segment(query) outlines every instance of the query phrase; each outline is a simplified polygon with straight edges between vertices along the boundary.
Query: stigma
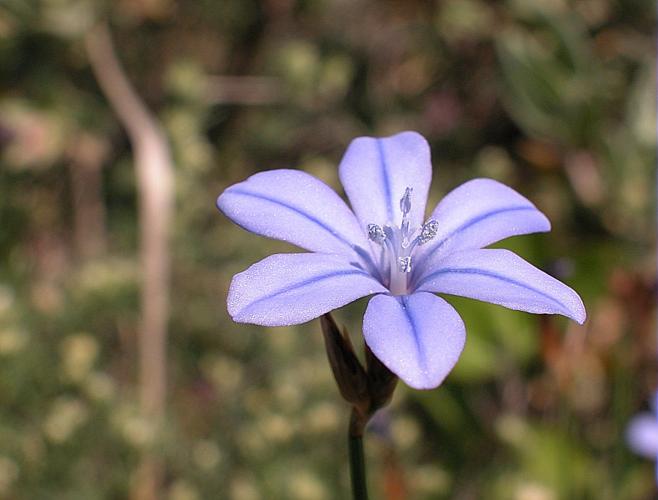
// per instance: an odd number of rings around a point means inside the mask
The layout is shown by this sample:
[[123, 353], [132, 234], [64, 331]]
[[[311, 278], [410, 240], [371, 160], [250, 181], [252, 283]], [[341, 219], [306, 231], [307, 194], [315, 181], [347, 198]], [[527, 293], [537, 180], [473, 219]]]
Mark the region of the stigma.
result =
[[413, 253], [416, 247], [423, 245], [432, 240], [438, 232], [438, 221], [431, 219], [418, 228], [412, 227], [409, 220], [412, 204], [412, 188], [407, 187], [399, 203], [402, 219], [399, 227], [389, 224], [381, 226], [375, 223], [368, 224], [367, 231], [369, 239], [381, 247], [381, 258], [380, 267], [384, 276], [388, 276], [388, 283], [384, 283], [394, 295], [403, 295], [408, 293], [408, 278], [413, 266]]

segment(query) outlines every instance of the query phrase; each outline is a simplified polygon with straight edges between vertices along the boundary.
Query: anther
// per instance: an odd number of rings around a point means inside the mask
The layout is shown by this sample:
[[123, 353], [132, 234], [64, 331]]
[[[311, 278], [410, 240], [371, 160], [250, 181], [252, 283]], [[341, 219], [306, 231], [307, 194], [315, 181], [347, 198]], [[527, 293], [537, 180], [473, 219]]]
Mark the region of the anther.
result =
[[424, 244], [428, 242], [435, 237], [438, 231], [439, 225], [436, 220], [431, 219], [422, 226], [420, 234], [418, 237], [418, 244], [420, 245]]
[[400, 200], [400, 209], [402, 213], [402, 220], [400, 228], [401, 231], [402, 241], [401, 243], [403, 248], [407, 248], [410, 243], [409, 239], [410, 235], [410, 223], [408, 215], [411, 209], [411, 200], [412, 188], [407, 187], [403, 196]]
[[401, 272], [406, 273], [410, 273], [412, 269], [411, 258], [411, 256], [406, 256], [404, 257], [399, 257], [398, 260], [398, 267], [400, 271]]
[[411, 196], [413, 189], [409, 187], [407, 187], [403, 196], [400, 200], [400, 209], [403, 215], [405, 216], [410, 212], [411, 208]]
[[370, 223], [367, 227], [368, 232], [368, 236], [370, 240], [379, 244], [383, 244], [387, 237], [385, 232], [382, 227], [376, 224]]

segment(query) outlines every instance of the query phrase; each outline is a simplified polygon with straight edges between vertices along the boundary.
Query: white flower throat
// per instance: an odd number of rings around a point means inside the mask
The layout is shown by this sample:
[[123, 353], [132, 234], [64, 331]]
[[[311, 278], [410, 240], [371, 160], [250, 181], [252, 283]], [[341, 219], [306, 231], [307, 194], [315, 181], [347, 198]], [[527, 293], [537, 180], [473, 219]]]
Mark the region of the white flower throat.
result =
[[408, 293], [408, 277], [412, 270], [412, 255], [416, 247], [425, 244], [436, 236], [438, 229], [438, 224], [436, 220], [430, 219], [419, 228], [410, 227], [409, 215], [411, 208], [411, 200], [412, 188], [407, 187], [403, 196], [400, 201], [400, 209], [402, 213], [402, 221], [399, 228], [393, 225], [386, 225], [382, 226], [372, 223], [367, 226], [369, 239], [382, 247], [380, 267], [383, 271], [389, 270], [389, 279], [388, 288], [395, 295], [403, 295]]

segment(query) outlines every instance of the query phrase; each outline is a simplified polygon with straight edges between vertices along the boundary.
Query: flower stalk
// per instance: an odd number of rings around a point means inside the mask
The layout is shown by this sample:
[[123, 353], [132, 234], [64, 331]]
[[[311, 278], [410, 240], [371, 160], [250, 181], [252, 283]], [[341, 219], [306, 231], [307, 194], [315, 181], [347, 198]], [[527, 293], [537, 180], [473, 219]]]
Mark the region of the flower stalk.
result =
[[348, 431], [348, 445], [352, 491], [354, 500], [364, 500], [368, 498], [367, 489], [365, 458], [363, 446], [363, 434], [368, 423], [377, 410], [387, 405], [390, 401], [399, 378], [389, 370], [372, 352], [366, 344], [365, 351], [365, 368], [355, 354], [348, 331], [345, 329], [341, 332], [330, 313], [326, 313], [320, 318], [328, 359], [341, 396], [352, 406]]
[[366, 473], [364, 449], [363, 446], [363, 433], [365, 425], [363, 425], [361, 416], [353, 409], [351, 414], [348, 435], [348, 445], [351, 483], [352, 493], [354, 500], [368, 500]]

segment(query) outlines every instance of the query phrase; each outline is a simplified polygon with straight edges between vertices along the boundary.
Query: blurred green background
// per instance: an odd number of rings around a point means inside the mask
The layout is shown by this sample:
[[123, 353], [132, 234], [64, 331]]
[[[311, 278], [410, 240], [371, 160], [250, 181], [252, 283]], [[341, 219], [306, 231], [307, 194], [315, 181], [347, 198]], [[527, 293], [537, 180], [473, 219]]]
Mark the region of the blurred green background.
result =
[[[429, 207], [463, 181], [482, 175], [501, 180], [530, 198], [553, 221], [552, 233], [510, 239], [502, 244], [571, 285], [582, 295], [589, 315], [583, 328], [560, 317], [539, 317], [477, 302], [449, 298], [465, 319], [468, 337], [464, 355], [445, 383], [435, 391], [413, 391], [400, 384], [391, 407], [381, 415], [366, 439], [372, 495], [384, 499], [643, 500], [655, 497], [653, 464], [631, 455], [623, 439], [628, 418], [644, 408], [656, 384], [655, 307], [655, 251], [654, 4], [646, 0], [262, 0], [0, 0], [0, 499], [140, 499], [137, 470], [145, 452], [161, 458], [160, 498], [172, 500], [225, 499], [285, 499], [316, 500], [348, 498], [345, 432], [349, 410], [339, 397], [327, 365], [318, 323], [273, 329], [231, 323], [224, 305], [230, 277], [264, 256], [291, 248], [244, 232], [216, 211], [213, 201], [225, 187], [263, 169], [300, 167], [339, 189], [336, 166], [353, 136], [388, 135], [408, 128], [422, 133], [432, 145], [434, 177]], [[91, 70], [84, 38], [98, 21], [108, 23], [126, 73], [167, 134], [175, 164], [175, 215], [171, 227], [172, 276], [167, 369], [168, 384], [165, 425], [156, 427], [139, 409], [137, 340], [140, 314], [139, 203], [131, 145]], [[358, 341], [364, 300], [335, 314]]]

